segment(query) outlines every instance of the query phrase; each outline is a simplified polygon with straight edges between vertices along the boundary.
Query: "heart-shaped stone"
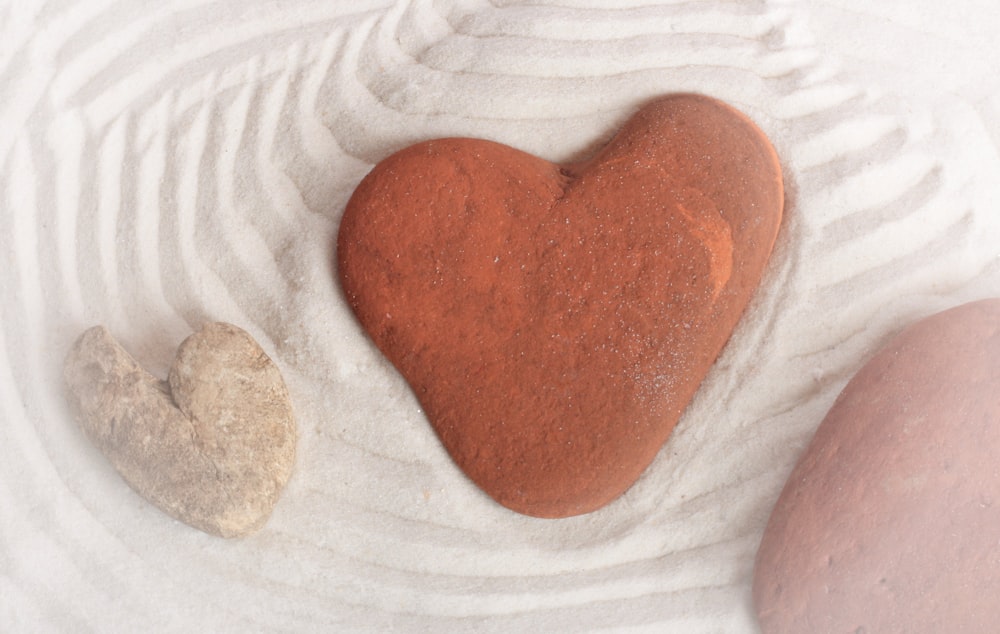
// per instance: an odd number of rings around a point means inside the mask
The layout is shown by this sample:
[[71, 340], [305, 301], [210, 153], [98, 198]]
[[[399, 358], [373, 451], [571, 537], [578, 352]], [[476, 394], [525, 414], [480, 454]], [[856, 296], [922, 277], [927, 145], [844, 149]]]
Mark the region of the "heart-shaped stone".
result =
[[79, 338], [66, 359], [64, 373], [71, 403], [85, 432], [134, 490], [170, 515], [208, 533], [226, 537], [244, 536], [264, 525], [291, 473], [295, 457], [296, 429], [287, 389], [278, 369], [249, 334], [231, 324], [210, 323], [181, 343], [166, 383], [147, 373], [100, 325], [89, 329]]
[[338, 237], [338, 269], [347, 298], [364, 328], [410, 384], [447, 451], [468, 476], [501, 504], [529, 516], [560, 517], [593, 511], [618, 496], [638, 478], [661, 447], [728, 338], [758, 284], [781, 220], [783, 193], [779, 162], [767, 138], [746, 116], [714, 99], [693, 94], [661, 98], [643, 107], [602, 151], [585, 163], [563, 167], [500, 144], [474, 139], [438, 139], [411, 146], [380, 162], [360, 184], [346, 207]]

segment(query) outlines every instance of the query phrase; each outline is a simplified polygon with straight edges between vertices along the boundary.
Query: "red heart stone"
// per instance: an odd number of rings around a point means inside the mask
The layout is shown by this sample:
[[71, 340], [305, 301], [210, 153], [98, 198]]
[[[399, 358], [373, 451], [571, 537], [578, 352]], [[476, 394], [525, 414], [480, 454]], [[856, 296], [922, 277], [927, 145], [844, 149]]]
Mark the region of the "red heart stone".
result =
[[366, 331], [409, 382], [443, 444], [459, 467], [491, 497], [517, 512], [544, 517], [562, 517], [593, 511], [614, 499], [635, 482], [663, 444], [732, 331], [760, 279], [781, 221], [783, 193], [779, 162], [767, 138], [746, 116], [712, 98], [675, 94], [644, 106], [594, 159], [565, 168], [504, 145], [475, 139], [439, 139], [413, 145], [380, 162], [361, 182], [346, 207], [338, 237], [338, 270], [348, 300]]

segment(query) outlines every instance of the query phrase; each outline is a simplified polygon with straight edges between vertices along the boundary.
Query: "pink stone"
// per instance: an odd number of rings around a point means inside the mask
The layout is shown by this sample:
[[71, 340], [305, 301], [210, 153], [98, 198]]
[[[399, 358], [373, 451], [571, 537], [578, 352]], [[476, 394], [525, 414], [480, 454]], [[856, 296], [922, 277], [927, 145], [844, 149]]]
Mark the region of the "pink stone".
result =
[[758, 552], [753, 585], [754, 603], [764, 633], [945, 633], [996, 632], [1000, 626], [1000, 298], [971, 303], [934, 315], [904, 330], [868, 362], [843, 390], [785, 485], [771, 517]]

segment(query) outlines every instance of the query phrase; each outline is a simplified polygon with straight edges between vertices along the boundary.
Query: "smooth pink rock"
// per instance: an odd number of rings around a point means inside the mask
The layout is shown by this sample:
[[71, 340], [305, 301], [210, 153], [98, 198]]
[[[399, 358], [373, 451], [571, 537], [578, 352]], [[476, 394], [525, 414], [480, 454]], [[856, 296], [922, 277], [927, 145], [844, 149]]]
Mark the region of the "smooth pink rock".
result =
[[903, 331], [869, 361], [843, 390], [792, 473], [774, 509], [758, 552], [753, 587], [755, 607], [764, 633], [971, 633], [1000, 631], [1000, 298], [971, 303], [932, 316]]

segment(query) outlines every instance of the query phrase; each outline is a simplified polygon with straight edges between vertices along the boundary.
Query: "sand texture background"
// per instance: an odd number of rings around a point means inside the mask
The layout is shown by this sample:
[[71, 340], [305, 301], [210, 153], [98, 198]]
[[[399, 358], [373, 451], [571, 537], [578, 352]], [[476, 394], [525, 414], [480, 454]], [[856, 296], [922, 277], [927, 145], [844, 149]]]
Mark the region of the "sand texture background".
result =
[[[920, 317], [968, 300], [1000, 295], [1000, 67], [994, 62], [1000, 10], [993, 0], [931, 1], [711, 2], [552, 0], [281, 1], [6, 0], [0, 4], [0, 627], [7, 631], [755, 632], [748, 594], [753, 558], [771, 507], [799, 453], [846, 381], [892, 334]], [[787, 184], [786, 218], [764, 282], [727, 348], [654, 464], [624, 497], [592, 515], [556, 521], [525, 518], [496, 505], [464, 478], [442, 449], [405, 384], [359, 329], [339, 291], [332, 262], [338, 219], [353, 188], [375, 162], [410, 143], [438, 136], [474, 136], [500, 141], [554, 161], [580, 160], [602, 144], [641, 103], [656, 95], [681, 91], [705, 92], [743, 109], [769, 134], [781, 156]], [[252, 333], [285, 374], [299, 425], [298, 463], [267, 527], [243, 541], [214, 538], [172, 520], [134, 494], [71, 420], [63, 393], [61, 363], [73, 340], [87, 327], [102, 322], [149, 370], [164, 377], [177, 344], [205, 320], [228, 320]]]

